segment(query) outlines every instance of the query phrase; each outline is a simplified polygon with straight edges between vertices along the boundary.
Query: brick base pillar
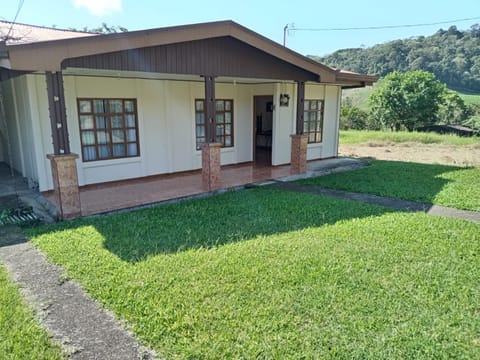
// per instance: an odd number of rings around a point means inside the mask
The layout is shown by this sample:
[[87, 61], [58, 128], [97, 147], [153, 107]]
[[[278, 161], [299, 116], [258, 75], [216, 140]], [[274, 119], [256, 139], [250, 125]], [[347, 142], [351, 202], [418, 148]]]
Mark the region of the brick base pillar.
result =
[[208, 191], [219, 189], [221, 186], [221, 180], [220, 176], [221, 172], [221, 143], [204, 143], [202, 146], [202, 178], [203, 188]]
[[303, 135], [296, 134], [291, 136], [291, 166], [290, 170], [291, 174], [299, 174], [307, 172], [307, 153], [308, 135]]
[[64, 155], [56, 155], [50, 154], [46, 156], [51, 162], [52, 173], [54, 188], [54, 192], [56, 199], [56, 204], [58, 208], [60, 219], [64, 219], [73, 218], [81, 216], [81, 211], [76, 162], [78, 155], [74, 154]]

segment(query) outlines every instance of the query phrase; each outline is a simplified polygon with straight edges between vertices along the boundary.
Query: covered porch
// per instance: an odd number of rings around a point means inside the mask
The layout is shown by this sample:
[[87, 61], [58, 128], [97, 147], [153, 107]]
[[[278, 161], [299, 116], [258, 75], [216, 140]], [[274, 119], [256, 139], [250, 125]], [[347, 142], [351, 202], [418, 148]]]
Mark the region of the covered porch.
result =
[[[149, 206], [170, 201], [177, 201], [185, 198], [200, 197], [221, 191], [245, 186], [251, 184], [258, 184], [274, 180], [285, 181], [291, 179], [291, 165], [275, 166], [259, 166], [252, 163], [222, 166], [221, 184], [216, 191], [206, 191], [202, 184], [202, 170], [174, 174], [160, 175], [80, 187], [80, 194], [81, 216], [86, 216], [145, 206]], [[302, 177], [314, 176], [359, 166], [363, 164], [361, 160], [346, 158], [335, 158], [308, 162], [306, 173]], [[53, 192], [47, 192], [43, 195], [54, 204], [57, 200]]]

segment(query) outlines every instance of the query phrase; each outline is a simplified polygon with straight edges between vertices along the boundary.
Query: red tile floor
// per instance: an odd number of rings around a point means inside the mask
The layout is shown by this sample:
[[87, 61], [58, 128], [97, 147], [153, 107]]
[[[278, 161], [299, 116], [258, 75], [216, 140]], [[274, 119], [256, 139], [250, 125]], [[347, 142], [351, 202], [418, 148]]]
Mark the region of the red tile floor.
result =
[[[85, 186], [80, 188], [80, 195], [82, 215], [85, 216], [164, 201], [172, 199], [204, 193], [205, 191], [202, 186], [201, 170], [182, 174], [175, 174], [163, 175]], [[224, 189], [286, 176], [290, 175], [290, 165], [274, 167], [257, 164], [244, 164], [222, 167], [221, 173], [222, 185]], [[53, 194], [49, 193], [44, 194], [50, 201], [54, 200]]]

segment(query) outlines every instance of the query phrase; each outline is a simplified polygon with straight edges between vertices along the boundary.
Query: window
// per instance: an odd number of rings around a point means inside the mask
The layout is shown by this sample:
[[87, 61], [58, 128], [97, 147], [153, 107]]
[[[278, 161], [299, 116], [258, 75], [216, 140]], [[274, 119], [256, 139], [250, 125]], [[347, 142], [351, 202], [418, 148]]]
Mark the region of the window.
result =
[[[222, 147], [233, 147], [233, 100], [225, 100], [217, 99], [215, 105], [216, 115], [215, 113], [216, 118], [215, 141], [222, 144]], [[201, 99], [197, 99], [195, 102], [195, 113], [196, 135], [196, 149], [200, 151], [202, 143], [206, 142], [206, 115], [205, 100]]]
[[308, 143], [322, 143], [323, 121], [323, 116], [324, 100], [304, 100], [304, 134], [308, 134]]
[[83, 161], [91, 161], [122, 158], [139, 156], [138, 126], [137, 111], [137, 104], [135, 99], [77, 99], [82, 153], [82, 157]]

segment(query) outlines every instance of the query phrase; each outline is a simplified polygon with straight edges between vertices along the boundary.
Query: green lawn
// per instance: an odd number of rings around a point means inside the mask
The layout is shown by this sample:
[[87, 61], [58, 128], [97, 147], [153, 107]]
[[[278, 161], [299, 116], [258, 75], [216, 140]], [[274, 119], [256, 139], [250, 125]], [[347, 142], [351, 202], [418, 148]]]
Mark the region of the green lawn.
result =
[[476, 145], [480, 146], [480, 137], [460, 137], [456, 135], [444, 134], [445, 135], [428, 132], [415, 132], [401, 131], [397, 132], [383, 131], [353, 130], [340, 130], [340, 144], [352, 144], [365, 143], [373, 141], [380, 141], [400, 143], [405, 142], [417, 142], [427, 144], [467, 145]]
[[462, 209], [480, 211], [480, 167], [468, 168], [434, 164], [425, 164], [406, 162], [372, 160], [368, 167], [348, 172], [337, 173], [319, 177], [300, 180], [300, 183], [328, 188], [357, 192], [430, 203]]
[[228, 193], [209, 198], [126, 213], [72, 221], [28, 230], [33, 240], [53, 261], [65, 267], [68, 275], [81, 283], [89, 293], [131, 325], [135, 333], [163, 357], [184, 359], [267, 358], [295, 359], [328, 358], [400, 359], [411, 358], [480, 358], [480, 330], [478, 301], [480, 297], [479, 244], [480, 225], [474, 223], [428, 216], [422, 213], [400, 213], [359, 203], [263, 188]]
[[480, 94], [467, 94], [459, 93], [460, 97], [463, 99], [466, 104], [475, 104], [480, 105]]
[[33, 313], [22, 300], [17, 287], [16, 288], [8, 278], [4, 268], [0, 265], [0, 359], [62, 359], [63, 357], [60, 347], [52, 343], [46, 332], [40, 328], [33, 315]]

